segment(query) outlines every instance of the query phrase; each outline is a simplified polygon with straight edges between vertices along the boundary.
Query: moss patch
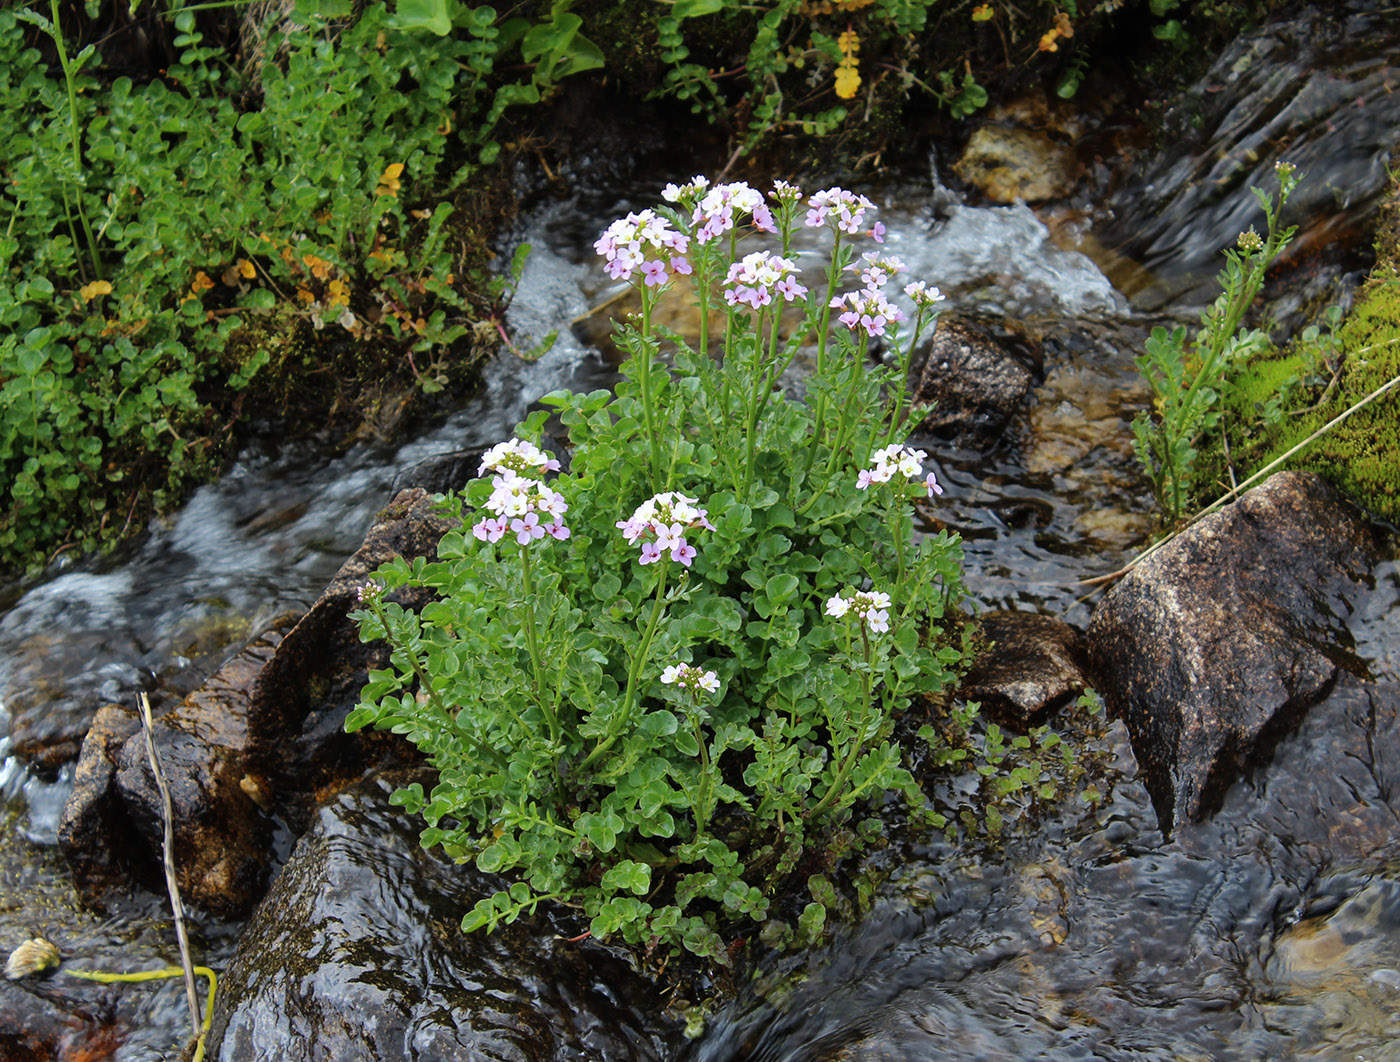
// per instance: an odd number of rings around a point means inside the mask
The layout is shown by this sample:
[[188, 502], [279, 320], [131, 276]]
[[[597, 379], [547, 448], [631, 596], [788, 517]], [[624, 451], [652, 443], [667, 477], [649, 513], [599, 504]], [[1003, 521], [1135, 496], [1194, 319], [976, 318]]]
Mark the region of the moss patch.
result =
[[[1400, 375], [1400, 181], [1395, 181], [1382, 214], [1377, 242], [1378, 264], [1337, 332], [1337, 353], [1328, 364], [1300, 343], [1255, 360], [1234, 384], [1227, 422], [1254, 425], [1242, 444], [1231, 434], [1236, 469], [1255, 470], [1264, 467], [1363, 398]], [[1400, 525], [1400, 390], [1398, 386], [1357, 412], [1289, 460], [1287, 467], [1317, 472], [1375, 516]], [[1268, 402], [1282, 393], [1281, 414], [1270, 423], [1261, 423], [1261, 415]]]

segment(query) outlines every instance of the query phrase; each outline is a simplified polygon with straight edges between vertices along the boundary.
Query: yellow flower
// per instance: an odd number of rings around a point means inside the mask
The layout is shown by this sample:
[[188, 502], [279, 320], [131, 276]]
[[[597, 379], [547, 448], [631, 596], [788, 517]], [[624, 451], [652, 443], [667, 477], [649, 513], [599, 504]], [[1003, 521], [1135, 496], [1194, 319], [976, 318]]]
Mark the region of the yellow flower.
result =
[[982, 4], [973, 9], [971, 16], [973, 22], [979, 22], [987, 21], [993, 18], [994, 14], [993, 10], [990, 4]]
[[112, 294], [113, 289], [110, 283], [104, 280], [97, 280], [80, 287], [79, 293], [85, 304], [100, 295]]
[[1057, 51], [1058, 47], [1057, 40], [1060, 35], [1058, 29], [1052, 28], [1043, 35], [1038, 44], [1038, 50], [1043, 51]]

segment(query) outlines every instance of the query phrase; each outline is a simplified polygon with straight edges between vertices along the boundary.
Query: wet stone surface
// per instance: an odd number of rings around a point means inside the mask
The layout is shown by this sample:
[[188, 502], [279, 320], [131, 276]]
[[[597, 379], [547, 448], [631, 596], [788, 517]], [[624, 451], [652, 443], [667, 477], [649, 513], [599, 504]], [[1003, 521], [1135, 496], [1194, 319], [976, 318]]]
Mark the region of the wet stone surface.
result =
[[221, 983], [210, 1057], [231, 1062], [251, 1058], [354, 1059], [366, 1062], [447, 1058], [533, 1062], [537, 1060], [643, 1060], [670, 1057], [663, 1045], [676, 1031], [661, 1024], [654, 989], [597, 946], [562, 941], [543, 916], [489, 934], [460, 932], [460, 917], [498, 883], [417, 844], [417, 826], [387, 802], [393, 785], [374, 779], [324, 805], [255, 914]]
[[1167, 827], [1208, 815], [1242, 769], [1255, 762], [1328, 691], [1342, 668], [1359, 669], [1346, 621], [1367, 589], [1371, 568], [1379, 558], [1379, 543], [1367, 522], [1314, 474], [1281, 472], [1164, 545], [1109, 590], [1096, 610], [1087, 635], [1097, 686], [1111, 709], [1126, 720], [1158, 810]]

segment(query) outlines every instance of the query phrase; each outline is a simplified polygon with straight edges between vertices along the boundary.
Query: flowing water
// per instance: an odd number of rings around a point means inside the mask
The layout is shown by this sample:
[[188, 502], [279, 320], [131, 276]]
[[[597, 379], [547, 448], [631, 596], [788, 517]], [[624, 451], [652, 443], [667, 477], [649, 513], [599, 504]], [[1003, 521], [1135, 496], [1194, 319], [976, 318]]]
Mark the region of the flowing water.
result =
[[[1400, 815], [1400, 778], [1373, 739], [1384, 698], [1350, 687], [1337, 692], [1278, 753], [1315, 805], [1303, 824], [1261, 777], [1242, 786], [1210, 827], [1169, 843], [1159, 834], [1120, 727], [1108, 727], [1095, 739], [1103, 757], [1123, 765], [1097, 809], [1061, 809], [1004, 849], [955, 854], [942, 846], [907, 853], [883, 900], [861, 929], [821, 955], [811, 977], [794, 988], [779, 959], [683, 1053], [696, 1060], [857, 1058], [1400, 1059], [1400, 884], [1400, 861], [1388, 864], [1358, 839], [1385, 833]], [[52, 845], [72, 766], [31, 769], [9, 754], [13, 744], [73, 751], [95, 709], [149, 691], [158, 708], [182, 698], [274, 614], [307, 607], [367, 530], [397, 470], [430, 455], [499, 440], [544, 391], [605, 386], [615, 370], [589, 311], [613, 295], [590, 244], [611, 217], [652, 203], [652, 183], [628, 198], [600, 192], [539, 206], [519, 227], [533, 249], [508, 322], [522, 348], [558, 328], [556, 345], [534, 364], [502, 352], [486, 370], [486, 390], [441, 424], [400, 445], [365, 444], [333, 459], [298, 445], [251, 447], [224, 476], [118, 556], [78, 562], [33, 584], [0, 587], [0, 786], [6, 808], [0, 852], [0, 946], [42, 931], [94, 967], [172, 958], [159, 897], [141, 897], [123, 919], [105, 921], [75, 908]], [[1151, 531], [1145, 487], [1130, 452], [1128, 422], [1146, 400], [1130, 361], [1167, 297], [1250, 222], [1247, 192], [1165, 158], [1113, 199], [1118, 227], [1149, 217], [1134, 253], [1158, 270], [1159, 282], [1133, 303], [1026, 206], [986, 207], [958, 200], [933, 178], [874, 191], [890, 231], [887, 248], [950, 296], [949, 308], [1022, 321], [1044, 353], [1030, 411], [989, 448], [921, 440], [946, 487], [938, 517], [966, 540], [969, 584], [977, 607], [1045, 611], [1083, 627], [1092, 607], [1075, 581], [1119, 567]], [[1339, 207], [1354, 230], [1374, 197], [1380, 145], [1400, 123], [1383, 65], [1358, 54], [1358, 33], [1375, 49], [1393, 40], [1366, 4], [1356, 4], [1350, 39], [1319, 31], [1301, 58], [1269, 43], [1305, 38], [1316, 12], [1237, 43], [1195, 94], [1231, 117], [1192, 159], [1243, 149], [1249, 108], [1279, 108], [1284, 83], [1317, 109], [1292, 142], [1322, 186], [1355, 189]], [[179, 1034], [182, 1000], [176, 988], [103, 996], [123, 1030], [122, 1059], [154, 1057]], [[1388, 691], [1400, 680], [1400, 579], [1390, 565], [1355, 625], [1359, 652]], [[1330, 789], [1311, 776], [1332, 772], [1325, 735], [1354, 731], [1369, 741], [1368, 784], [1340, 774]], [[1315, 238], [1306, 278], [1314, 286], [1357, 268], [1353, 252], [1322, 256]], [[205, 943], [214, 962], [227, 953], [233, 927], [211, 928]], [[1326, 848], [1332, 815], [1361, 823]]]

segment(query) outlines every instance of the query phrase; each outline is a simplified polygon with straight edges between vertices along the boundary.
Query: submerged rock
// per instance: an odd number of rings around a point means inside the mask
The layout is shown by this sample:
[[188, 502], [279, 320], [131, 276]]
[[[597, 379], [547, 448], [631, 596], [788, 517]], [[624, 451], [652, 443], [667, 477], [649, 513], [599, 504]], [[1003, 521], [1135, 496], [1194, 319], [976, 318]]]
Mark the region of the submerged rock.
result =
[[552, 935], [544, 914], [491, 933], [462, 934], [459, 920], [478, 898], [499, 887], [493, 879], [418, 846], [416, 824], [387, 801], [393, 785], [378, 778], [346, 792], [321, 808], [246, 929], [220, 987], [208, 1058], [232, 1061], [254, 1058], [373, 1059], [377, 1062], [417, 1059], [547, 1060], [638, 1060], [663, 1058], [663, 1035], [654, 988], [596, 945], [575, 943]]
[[960, 178], [978, 187], [992, 202], [1009, 203], [1017, 201], [1035, 202], [1067, 196], [1075, 186], [1077, 165], [1073, 151], [1040, 132], [999, 123], [990, 123], [975, 129], [953, 170]]
[[1090, 658], [1107, 705], [1125, 720], [1164, 828], [1209, 815], [1244, 768], [1257, 762], [1331, 687], [1341, 668], [1358, 668], [1345, 622], [1379, 553], [1371, 527], [1319, 478], [1308, 473], [1280, 473], [1186, 531], [1136, 567], [1108, 592], [1095, 612], [1088, 633]]
[[920, 430], [951, 436], [972, 436], [985, 440], [1000, 434], [1020, 408], [1033, 383], [1033, 373], [1021, 359], [1039, 361], [1039, 345], [1018, 330], [969, 319], [946, 316], [939, 319], [914, 395], [914, 406], [933, 406], [921, 413]]

